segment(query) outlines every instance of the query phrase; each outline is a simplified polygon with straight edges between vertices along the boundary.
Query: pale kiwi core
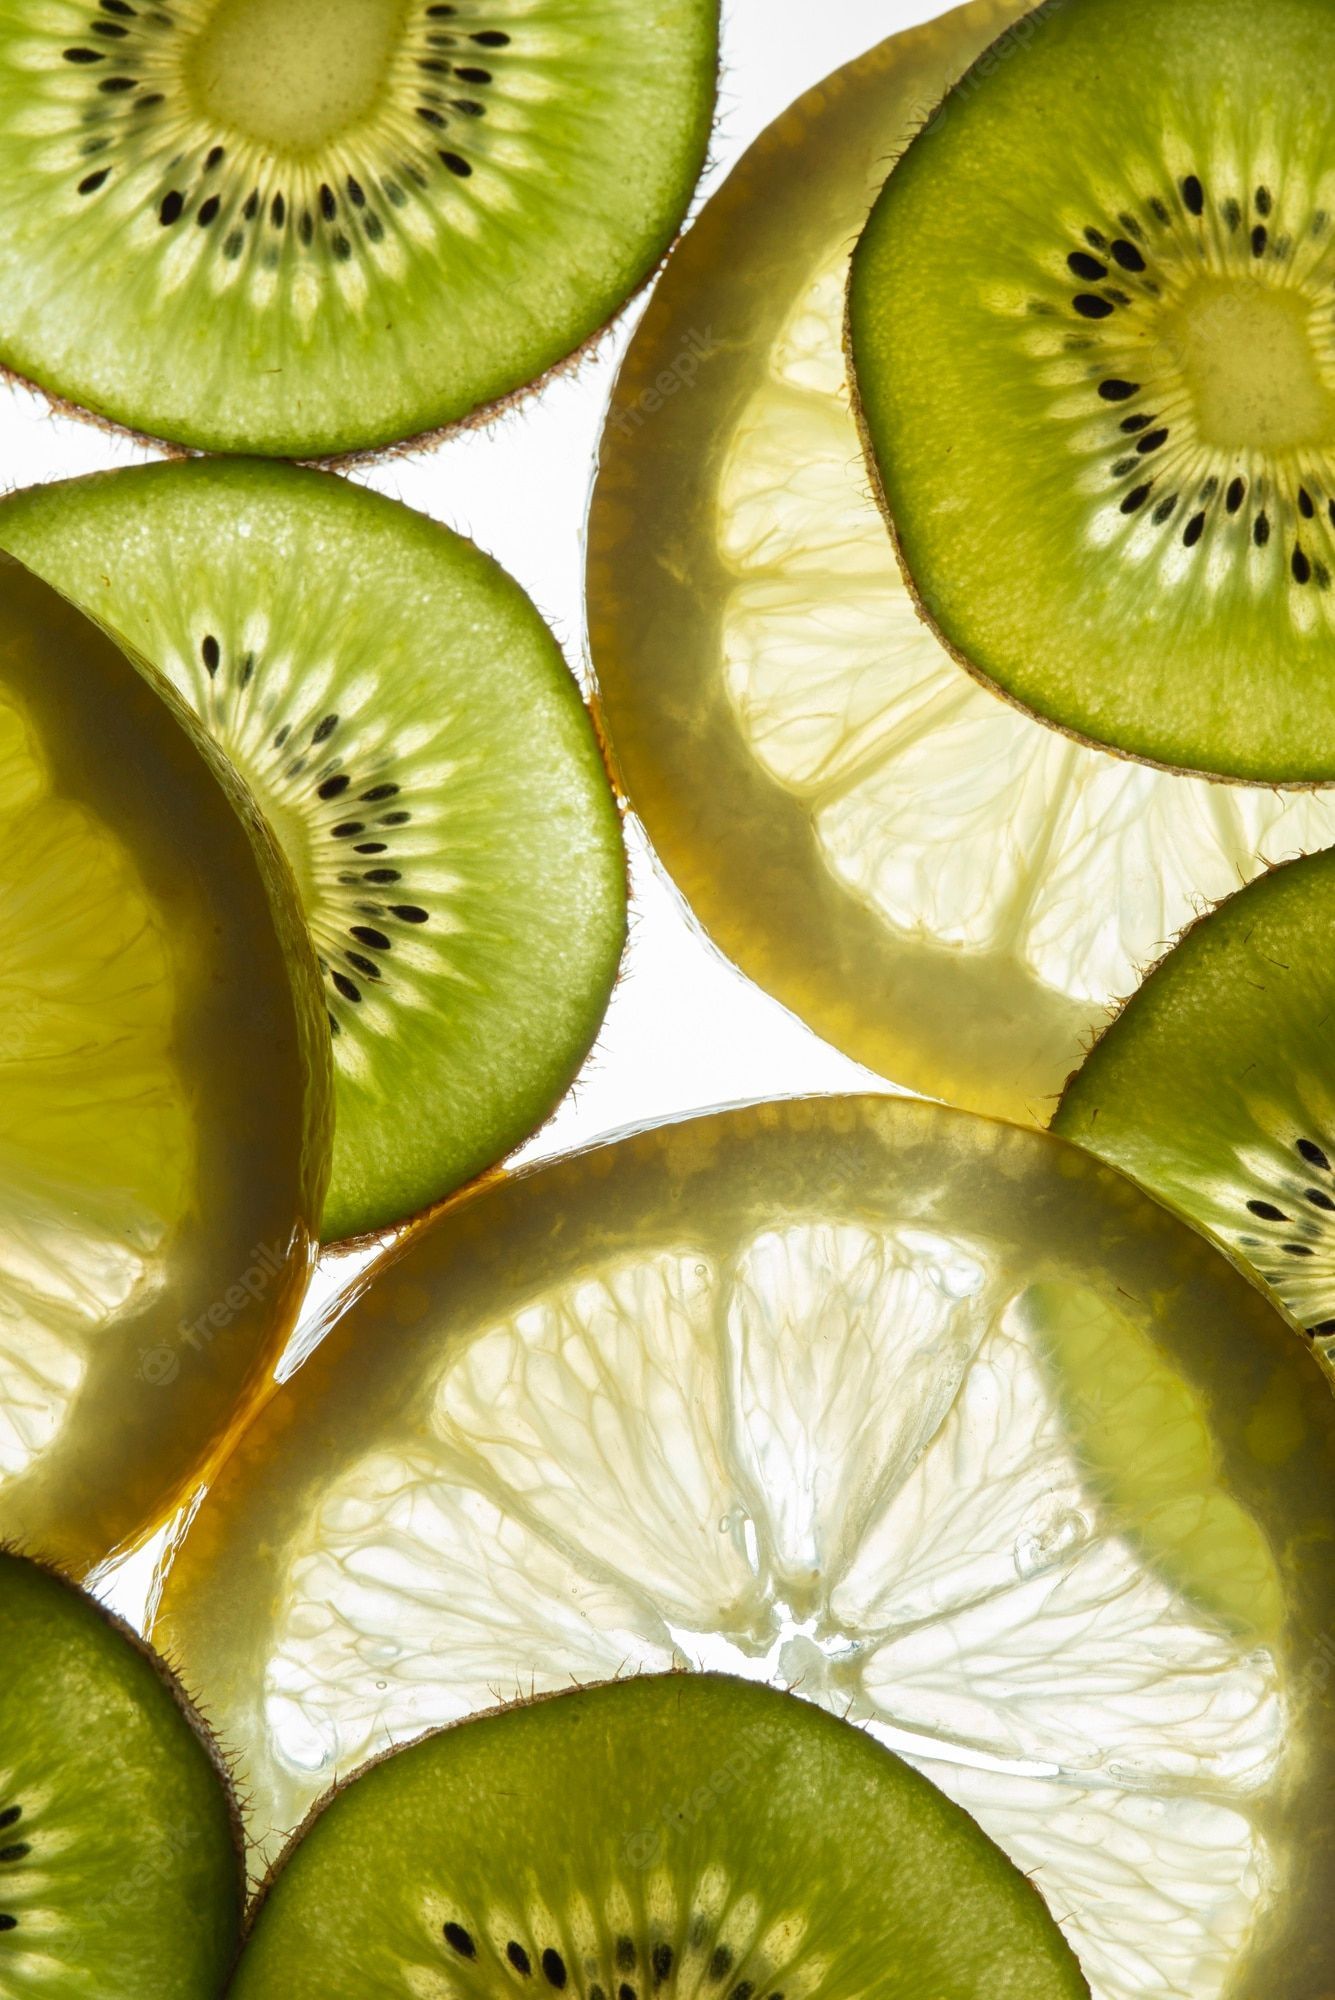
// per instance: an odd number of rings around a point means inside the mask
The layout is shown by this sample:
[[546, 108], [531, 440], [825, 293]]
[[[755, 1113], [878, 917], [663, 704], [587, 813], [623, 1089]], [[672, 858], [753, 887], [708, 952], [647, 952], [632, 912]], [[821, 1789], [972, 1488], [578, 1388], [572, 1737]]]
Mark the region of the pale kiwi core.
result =
[[1335, 404], [1329, 362], [1324, 363], [1314, 339], [1314, 304], [1299, 290], [1251, 280], [1203, 276], [1188, 288], [1177, 310], [1166, 315], [1163, 336], [1167, 352], [1178, 354], [1202, 443], [1227, 451], [1284, 451], [1335, 446]]
[[185, 56], [185, 74], [190, 93], [204, 119], [228, 124], [257, 142], [288, 152], [313, 151], [368, 116], [377, 103], [406, 23], [407, 0], [220, 0]]

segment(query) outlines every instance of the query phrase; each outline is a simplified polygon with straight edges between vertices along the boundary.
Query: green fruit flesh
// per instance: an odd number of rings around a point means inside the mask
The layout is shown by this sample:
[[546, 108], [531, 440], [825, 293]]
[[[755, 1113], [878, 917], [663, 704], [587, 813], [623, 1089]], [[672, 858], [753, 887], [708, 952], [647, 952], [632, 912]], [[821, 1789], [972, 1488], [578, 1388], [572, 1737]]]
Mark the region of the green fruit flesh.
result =
[[516, 583], [470, 544], [407, 509], [324, 474], [239, 460], [158, 466], [31, 490], [0, 507], [0, 541], [155, 663], [194, 710], [245, 780], [292, 864], [321, 966], [334, 1049], [337, 1109], [333, 1172], [322, 1232], [331, 1239], [372, 1230], [414, 1213], [499, 1159], [543, 1121], [567, 1087], [597, 1032], [616, 971], [625, 930], [625, 878], [618, 815], [588, 714], [552, 636]]
[[1068, 1935], [1098, 2000], [1218, 2000], [1227, 1991], [1327, 2000], [1335, 1965], [1325, 1858], [1335, 1834], [1335, 1576], [1330, 1537], [1335, 1405], [1310, 1354], [1241, 1272], [1122, 1176], [1054, 1138], [904, 1099], [759, 1106], [650, 1131], [488, 1187], [408, 1234], [247, 1431], [172, 1550], [153, 1632], [180, 1659], [235, 1754], [257, 1845], [270, 1851], [328, 1785], [388, 1745], [517, 1695], [689, 1664], [770, 1680], [863, 1724], [962, 1806], [1033, 1880]]
[[1260, 1276], [1293, 1315], [1335, 1360], [1335, 1062], [1331, 1057], [1330, 1020], [1335, 1004], [1335, 855], [1325, 853], [1300, 859], [1259, 878], [1196, 925], [1158, 966], [1092, 1051], [1064, 1094], [1053, 1128], [1117, 1165], [1207, 1230]]
[[[902, 557], [927, 616], [967, 667], [1062, 729], [1155, 763], [1239, 778], [1289, 783], [1335, 779], [1335, 341], [1327, 303], [1335, 270], [1335, 209], [1329, 184], [1328, 9], [1316, 0], [1277, 0], [1262, 12], [1239, 0], [1053, 0], [1012, 29], [958, 85], [889, 178], [855, 253], [849, 299], [849, 332], [866, 435]], [[1076, 138], [1056, 107], [1078, 107]]]
[[182, 1693], [160, 1663], [97, 1605], [50, 1572], [0, 1551], [0, 1948], [0, 1994], [18, 2000], [218, 2000], [239, 1943], [243, 1874], [229, 1788]]
[[208, 1470], [269, 1380], [305, 1291], [328, 1171], [330, 1066], [316, 975], [291, 878], [232, 774], [173, 696], [36, 576], [0, 555], [0, 824], [6, 856], [0, 888], [0, 1533], [73, 1570], [83, 1570], [153, 1527]]
[[0, 359], [58, 394], [131, 426], [203, 448], [316, 456], [383, 443], [454, 421], [532, 381], [596, 332], [652, 270], [676, 231], [705, 155], [715, 89], [717, 0], [456, 0], [188, 0], [171, 7], [11, 0], [0, 22], [0, 291], [7, 301]]
[[451, 1993], [477, 2000], [542, 1991], [592, 1997], [783, 1994], [945, 2000], [1074, 2000], [1089, 1990], [1038, 1892], [959, 1809], [870, 1737], [790, 1696], [733, 1679], [674, 1675], [612, 1683], [497, 1712], [430, 1737], [382, 1761], [333, 1798], [305, 1832], [267, 1893], [233, 1987], [234, 2000], [361, 2000], [370, 1993]]

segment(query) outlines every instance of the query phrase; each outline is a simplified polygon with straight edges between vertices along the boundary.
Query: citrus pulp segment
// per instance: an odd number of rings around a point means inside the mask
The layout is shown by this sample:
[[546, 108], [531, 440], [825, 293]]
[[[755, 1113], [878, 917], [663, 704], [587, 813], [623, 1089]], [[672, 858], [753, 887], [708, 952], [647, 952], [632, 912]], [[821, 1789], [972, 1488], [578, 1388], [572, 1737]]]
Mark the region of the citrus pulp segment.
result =
[[751, 976], [852, 1057], [912, 1088], [999, 1115], [1046, 1124], [1064, 1081], [1109, 1008], [1200, 908], [1273, 860], [1335, 840], [1335, 801], [1170, 777], [1076, 745], [977, 688], [918, 619], [870, 494], [845, 386], [842, 331], [848, 253], [886, 167], [960, 68], [1022, 9], [977, 3], [892, 39], [809, 93], [754, 145], [675, 251], [630, 348], [604, 435], [590, 525], [589, 610], [592, 653], [620, 773], [660, 855], [711, 937]]
[[[921, 1767], [1034, 1877], [1102, 2000], [1214, 2000], [1279, 1979], [1294, 2000], [1321, 2000], [1335, 1966], [1323, 1861], [1332, 1824], [1335, 1408], [1310, 1355], [1240, 1272], [1129, 1182], [1054, 1138], [908, 1100], [849, 1099], [751, 1108], [651, 1131], [479, 1192], [411, 1235], [242, 1438], [171, 1556], [154, 1630], [192, 1676], [238, 1758], [255, 1839], [271, 1850], [328, 1784], [389, 1744], [516, 1695], [686, 1663], [784, 1683], [867, 1726]], [[1256, 1436], [1254, 1412], [1282, 1403], [1288, 1429]]]
[[0, 17], [0, 360], [58, 395], [129, 426], [203, 449], [315, 457], [384, 444], [461, 419], [530, 383], [598, 332], [653, 269], [675, 235], [705, 156], [716, 88], [718, 3], [714, 0], [179, 0], [153, 7], [122, 0], [10, 0]]
[[0, 1955], [0, 1991], [10, 2000], [70, 2000], [77, 1994], [120, 2000], [219, 2000], [238, 1947], [244, 1884], [240, 1836], [226, 1779], [178, 1685], [132, 1634], [55, 1574], [0, 1550]]
[[285, 851], [297, 881], [322, 975], [334, 1056], [338, 1122], [323, 1234], [334, 1239], [393, 1225], [441, 1197], [525, 1140], [562, 1097], [598, 1032], [625, 936], [626, 880], [619, 817], [592, 722], [553, 637], [518, 584], [473, 545], [405, 507], [326, 474], [254, 461], [192, 461], [35, 488], [0, 505], [0, 542], [156, 663], [239, 772]]
[[963, 78], [887, 179], [853, 257], [848, 306], [849, 345], [870, 466], [922, 612], [971, 672], [1065, 731], [1165, 767], [1289, 785], [1335, 779], [1335, 346], [1328, 309], [1335, 254], [1325, 57], [1330, 16], [1320, 0], [1276, 0], [1261, 13], [1242, 0], [1050, 0]]
[[1161, 962], [1069, 1081], [1053, 1128], [1112, 1162], [1217, 1238], [1240, 1261], [1251, 1266], [1335, 1364], [1335, 1152], [1335, 1067], [1329, 1056], [1328, 1023], [1335, 995], [1329, 964], [1335, 930], [1335, 854], [1303, 857], [1254, 881], [1196, 925]]
[[473, 2000], [537, 1988], [635, 2000], [644, 1988], [666, 2000], [713, 1990], [724, 2000], [756, 1993], [948, 2000], [1089, 2000], [1074, 1958], [1035, 1890], [958, 1809], [866, 1734], [789, 1695], [720, 1676], [669, 1675], [606, 1684], [508, 1708], [434, 1734], [378, 1762], [323, 1805], [266, 1889], [233, 1989], [233, 2000], [359, 2000], [368, 1993], [461, 1993]]
[[153, 686], [99, 630], [16, 562], [0, 556], [0, 826], [6, 850], [0, 899], [0, 1537], [84, 1569], [161, 1519], [214, 1458], [265, 1383], [304, 1293], [328, 1165], [328, 1055], [318, 1010], [318, 989], [290, 879], [225, 770], [163, 688]]

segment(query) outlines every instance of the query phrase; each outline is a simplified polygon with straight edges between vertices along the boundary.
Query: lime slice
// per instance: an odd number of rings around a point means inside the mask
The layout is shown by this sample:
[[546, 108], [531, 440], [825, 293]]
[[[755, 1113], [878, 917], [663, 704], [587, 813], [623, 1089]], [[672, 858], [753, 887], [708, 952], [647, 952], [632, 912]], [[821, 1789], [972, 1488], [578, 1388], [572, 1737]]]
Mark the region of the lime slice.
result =
[[868, 1992], [894, 2000], [1089, 2000], [1073, 1956], [1032, 1886], [954, 1805], [864, 1733], [791, 1696], [727, 1677], [669, 1674], [568, 1692], [442, 1730], [379, 1762], [325, 1804], [268, 1888], [238, 1969], [231, 2000], [351, 2000], [369, 1994], [519, 1993], [527, 1982], [634, 2000], [642, 1986], [680, 1996], [712, 1987], [729, 2000], [761, 1993], [843, 2000]]
[[8, 858], [0, 898], [0, 1535], [84, 1568], [158, 1520], [218, 1453], [265, 1381], [301, 1301], [327, 1164], [328, 1063], [314, 968], [302, 939], [293, 887], [276, 857], [244, 819], [237, 792], [177, 710], [92, 625], [15, 562], [0, 557], [0, 831]]
[[[908, 1100], [851, 1099], [753, 1108], [649, 1132], [486, 1191], [411, 1234], [241, 1440], [175, 1551], [155, 1627], [236, 1753], [256, 1839], [272, 1847], [326, 1785], [387, 1745], [517, 1694], [685, 1663], [783, 1683], [862, 1723], [922, 1768], [1034, 1877], [1103, 2000], [1201, 2000], [1282, 1986], [1289, 2000], [1325, 2000], [1335, 1969], [1321, 1856], [1335, 1830], [1335, 1730], [1331, 1726], [1335, 1408], [1310, 1355], [1246, 1280], [1187, 1227], [1105, 1166], [1049, 1137]], [[1278, 1393], [1297, 1415], [1283, 1453], [1253, 1451], [1249, 1413]]]
[[590, 528], [590, 635], [609, 728], [626, 787], [668, 869], [715, 942], [750, 975], [848, 1054], [910, 1087], [993, 1113], [1041, 1124], [1108, 1008], [1205, 903], [1227, 894], [1264, 863], [1335, 841], [1335, 803], [1167, 776], [1079, 746], [976, 687], [918, 619], [871, 496], [844, 380], [842, 326], [848, 254], [886, 168], [960, 69], [1023, 10], [987, 0], [894, 38], [809, 93], [756, 143], [677, 250], [630, 350], [606, 430]]

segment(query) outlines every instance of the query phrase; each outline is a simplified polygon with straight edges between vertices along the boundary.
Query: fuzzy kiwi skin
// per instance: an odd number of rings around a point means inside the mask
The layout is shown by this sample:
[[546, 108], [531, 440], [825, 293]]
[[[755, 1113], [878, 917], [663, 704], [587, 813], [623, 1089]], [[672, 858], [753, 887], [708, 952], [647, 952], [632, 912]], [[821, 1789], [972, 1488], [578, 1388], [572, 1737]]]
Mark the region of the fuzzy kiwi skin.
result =
[[[876, 1990], [890, 2000], [927, 1991], [962, 2000], [1088, 2000], [1088, 1983], [1038, 1890], [962, 1810], [862, 1730], [789, 1692], [723, 1675], [674, 1671], [533, 1696], [460, 1721], [386, 1753], [326, 1795], [287, 1845], [256, 1904], [229, 2000], [350, 2000], [408, 1990], [484, 1994], [531, 1981], [536, 1991], [614, 1991], [671, 1990], [693, 1951], [695, 1978], [809, 1987], [817, 1959], [821, 1992]], [[761, 1906], [755, 1937], [730, 1946], [726, 1919], [748, 1896]], [[607, 1915], [611, 1900], [623, 1901], [625, 1931]], [[709, 1882], [722, 1876], [726, 1894], [711, 1908]], [[669, 1915], [655, 1884], [671, 1874]]]
[[0, 1992], [22, 2000], [213, 2000], [224, 1991], [240, 1942], [245, 1880], [240, 1820], [229, 1774], [203, 1722], [170, 1668], [127, 1626], [55, 1571], [10, 1549], [0, 1553], [0, 1905]]

